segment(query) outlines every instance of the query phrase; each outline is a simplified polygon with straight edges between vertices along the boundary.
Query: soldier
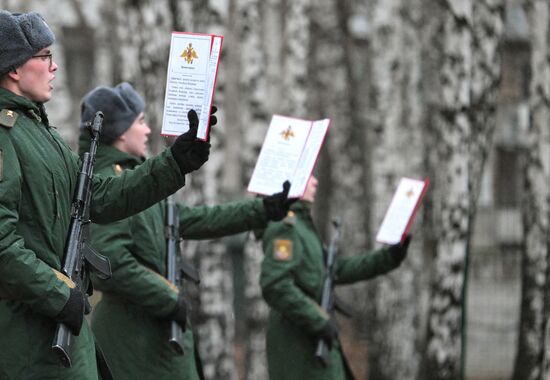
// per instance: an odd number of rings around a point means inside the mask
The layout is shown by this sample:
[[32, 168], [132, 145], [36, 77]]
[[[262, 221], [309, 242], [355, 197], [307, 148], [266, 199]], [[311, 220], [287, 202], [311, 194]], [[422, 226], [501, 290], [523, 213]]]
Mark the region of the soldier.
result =
[[[263, 247], [265, 254], [261, 272], [260, 282], [263, 296], [270, 308], [266, 339], [267, 347], [268, 370], [270, 380], [300, 380], [307, 379], [326, 380], [354, 379], [345, 360], [338, 339], [338, 331], [332, 318], [319, 306], [322, 290], [325, 270], [323, 244], [314, 226], [309, 210], [315, 198], [317, 179], [311, 175], [302, 199], [293, 205], [286, 218], [276, 223], [270, 223], [263, 235]], [[395, 245], [375, 251], [344, 258], [337, 258], [335, 270], [336, 284], [347, 284], [381, 275], [397, 267], [406, 256], [409, 238], [401, 245]], [[328, 366], [324, 367], [315, 356], [318, 339], [322, 339], [331, 347]]]
[[[0, 379], [98, 379], [94, 338], [88, 325], [83, 320], [85, 297], [70, 279], [60, 272], [66, 237], [69, 228], [71, 203], [80, 166], [79, 160], [49, 123], [44, 104], [52, 98], [53, 82], [58, 66], [53, 60], [50, 48], [54, 41], [54, 35], [42, 17], [36, 12], [18, 14], [0, 10], [0, 139], [0, 347]], [[147, 208], [183, 186], [185, 174], [198, 168], [207, 160], [210, 147], [208, 143], [196, 141], [193, 131], [179, 137], [172, 147], [133, 170], [116, 177], [92, 176], [93, 193], [90, 213], [92, 221], [104, 223], [127, 217]], [[60, 322], [66, 324], [75, 336], [71, 345], [72, 368], [63, 368], [51, 348], [56, 326]]]
[[[191, 328], [187, 328], [184, 337], [185, 354], [181, 356], [172, 351], [168, 342], [171, 321], [175, 320], [181, 325], [188, 324], [185, 298], [166, 278], [166, 266], [167, 246], [165, 234], [166, 202], [162, 201], [139, 214], [127, 219], [107, 225], [93, 225], [91, 230], [94, 247], [110, 258], [113, 272], [112, 279], [102, 280], [93, 276], [94, 287], [103, 291], [103, 297], [94, 310], [92, 318], [92, 329], [106, 355], [107, 360], [116, 379], [149, 379], [153, 380], [172, 379], [200, 379], [202, 371], [198, 358]], [[82, 127], [101, 108], [105, 113], [102, 140], [97, 153], [96, 172], [106, 175], [118, 175], [139, 165], [146, 154], [146, 144], [150, 129], [145, 120], [143, 100], [129, 83], [122, 83], [114, 87], [98, 87], [84, 97], [81, 110]], [[289, 188], [288, 183], [283, 192], [261, 199], [253, 199], [214, 206], [188, 207], [180, 204], [179, 211], [180, 236], [185, 239], [212, 239], [257, 228], [265, 228], [269, 220], [280, 220], [285, 216], [291, 202], [286, 198]], [[81, 153], [88, 149], [89, 139], [83, 130], [80, 139]], [[191, 110], [189, 117], [191, 125], [198, 124], [197, 114]]]

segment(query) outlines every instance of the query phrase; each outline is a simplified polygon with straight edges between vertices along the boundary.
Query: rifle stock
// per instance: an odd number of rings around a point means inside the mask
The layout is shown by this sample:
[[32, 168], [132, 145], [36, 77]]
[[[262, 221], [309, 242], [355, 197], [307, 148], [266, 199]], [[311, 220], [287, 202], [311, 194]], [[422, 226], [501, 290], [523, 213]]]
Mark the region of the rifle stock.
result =
[[[332, 237], [326, 257], [325, 279], [323, 284], [323, 288], [321, 300], [321, 307], [330, 315], [332, 315], [334, 307], [334, 293], [333, 293], [335, 269], [335, 264], [337, 253], [338, 245], [341, 229], [341, 219], [336, 217], [333, 221], [334, 232]], [[315, 356], [321, 363], [324, 367], [328, 367], [330, 356], [330, 350], [325, 340], [319, 339], [316, 347]]]
[[[71, 212], [71, 219], [64, 252], [62, 272], [71, 279], [82, 292], [86, 293], [87, 289], [82, 288], [87, 282], [88, 270], [93, 270], [102, 278], [110, 278], [111, 272], [109, 260], [92, 249], [88, 242], [90, 220], [89, 219], [89, 211], [92, 193], [91, 182], [99, 136], [102, 126], [103, 116], [102, 112], [97, 112], [92, 123], [89, 127], [92, 137], [89, 151], [84, 154], [72, 203]], [[71, 367], [72, 363], [70, 353], [72, 334], [68, 327], [62, 323], [58, 323], [56, 329], [52, 345], [52, 349], [58, 356], [63, 366]]]

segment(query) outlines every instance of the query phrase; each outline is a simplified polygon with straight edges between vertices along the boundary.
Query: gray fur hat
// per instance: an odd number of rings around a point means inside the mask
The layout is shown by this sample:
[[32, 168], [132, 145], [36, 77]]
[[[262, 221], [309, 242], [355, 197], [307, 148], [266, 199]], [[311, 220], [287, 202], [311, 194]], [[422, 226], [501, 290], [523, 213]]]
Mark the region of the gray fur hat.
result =
[[128, 82], [123, 82], [114, 87], [99, 86], [84, 96], [81, 106], [81, 132], [88, 122], [92, 121], [97, 111], [102, 111], [104, 115], [103, 126], [100, 135], [100, 142], [107, 144], [111, 144], [132, 125], [140, 113], [144, 111], [145, 105], [143, 99]]
[[55, 36], [41, 15], [35, 12], [25, 13], [12, 13], [2, 10], [0, 10], [0, 50], [0, 76], [22, 65], [34, 55], [46, 47], [52, 45], [55, 40]]

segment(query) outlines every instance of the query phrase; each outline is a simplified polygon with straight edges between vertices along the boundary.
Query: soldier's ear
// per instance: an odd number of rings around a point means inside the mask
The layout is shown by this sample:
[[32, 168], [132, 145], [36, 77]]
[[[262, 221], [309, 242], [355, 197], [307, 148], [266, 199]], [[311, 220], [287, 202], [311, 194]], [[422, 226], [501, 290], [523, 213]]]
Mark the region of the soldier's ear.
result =
[[6, 76], [14, 81], [19, 81], [20, 79], [20, 75], [18, 71], [18, 68], [12, 68], [6, 75]]

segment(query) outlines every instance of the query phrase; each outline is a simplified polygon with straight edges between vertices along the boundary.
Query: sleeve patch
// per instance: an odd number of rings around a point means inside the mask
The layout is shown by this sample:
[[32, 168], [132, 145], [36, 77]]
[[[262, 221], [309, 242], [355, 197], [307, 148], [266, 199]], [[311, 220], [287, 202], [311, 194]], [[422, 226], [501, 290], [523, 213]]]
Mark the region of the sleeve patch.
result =
[[286, 217], [283, 219], [283, 223], [284, 223], [290, 226], [294, 226], [296, 223], [296, 215], [294, 211], [290, 210], [289, 210]]
[[279, 239], [274, 241], [274, 259], [281, 261], [290, 261], [292, 258], [293, 250], [292, 241], [289, 240]]

